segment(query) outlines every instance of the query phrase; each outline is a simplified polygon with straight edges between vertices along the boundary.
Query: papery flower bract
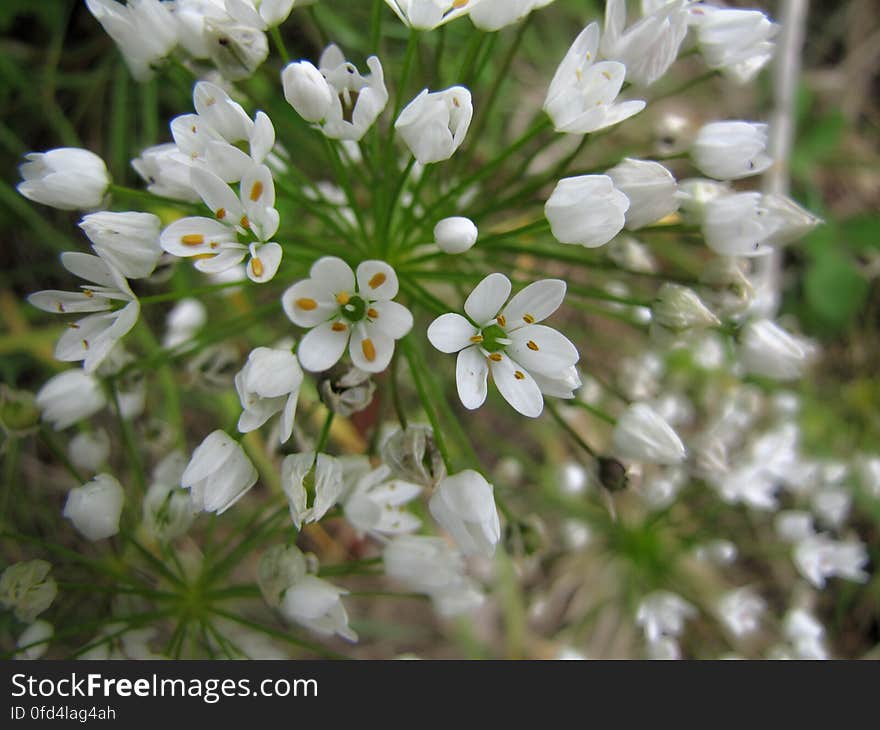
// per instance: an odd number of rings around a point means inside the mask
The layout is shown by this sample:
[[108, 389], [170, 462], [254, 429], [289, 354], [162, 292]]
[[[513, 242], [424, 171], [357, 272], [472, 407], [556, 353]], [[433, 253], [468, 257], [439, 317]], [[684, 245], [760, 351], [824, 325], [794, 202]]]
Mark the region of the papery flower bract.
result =
[[742, 85], [751, 80], [772, 58], [774, 45], [771, 40], [779, 30], [779, 26], [768, 19], [762, 11], [712, 7], [701, 3], [690, 8], [689, 22], [697, 27], [698, 46], [708, 66], [719, 70]]
[[62, 265], [71, 273], [86, 281], [80, 293], [51, 290], [36, 292], [28, 297], [29, 303], [44, 311], [52, 313], [92, 313], [69, 325], [55, 347], [55, 357], [63, 362], [82, 361], [86, 373], [93, 372], [107, 356], [118, 341], [135, 326], [140, 312], [140, 305], [124, 277], [114, 266], [100, 257], [79, 252], [66, 252], [61, 254]]
[[766, 245], [782, 246], [802, 238], [823, 221], [799, 205], [793, 200], [785, 195], [771, 193], [762, 195], [761, 205], [777, 226], [776, 230], [764, 241]]
[[386, 4], [390, 7], [405, 25], [418, 30], [430, 30], [446, 23], [470, 12], [481, 0], [385, 0]]
[[740, 334], [738, 351], [740, 359], [749, 373], [781, 380], [789, 380], [799, 378], [810, 358], [811, 350], [807, 342], [788, 333], [770, 320], [763, 319], [750, 321], [743, 328]]
[[18, 650], [15, 655], [15, 659], [22, 660], [35, 660], [41, 658], [48, 649], [49, 642], [54, 634], [54, 626], [45, 620], [38, 620], [29, 625], [19, 637], [16, 644]]
[[599, 27], [597, 23], [591, 23], [579, 34], [558, 68], [551, 82], [543, 108], [553, 122], [556, 131], [574, 134], [584, 134], [597, 131], [616, 124], [637, 113], [645, 107], [645, 101], [636, 100], [615, 103], [624, 81], [627, 68], [621, 63], [610, 61], [594, 62], [597, 56], [599, 43]]
[[256, 482], [259, 475], [240, 445], [221, 430], [216, 430], [209, 435], [194, 451], [186, 468], [181, 477], [181, 486], [190, 490], [193, 507], [196, 511], [206, 511], [221, 514], [237, 502]]
[[473, 470], [466, 470], [446, 477], [439, 482], [429, 503], [430, 512], [441, 527], [451, 534], [460, 550], [465, 554], [478, 554], [491, 557], [500, 538], [500, 523], [494, 499], [493, 488], [482, 475]]
[[142, 524], [147, 534], [161, 542], [168, 542], [186, 533], [193, 521], [195, 514], [191, 493], [179, 487], [187, 465], [187, 459], [182, 451], [176, 450], [167, 455], [155, 468], [152, 476], [153, 480], [144, 497], [142, 505]]
[[25, 623], [31, 623], [52, 604], [58, 592], [57, 583], [49, 574], [52, 569], [51, 564], [44, 560], [36, 559], [12, 564], [5, 568], [0, 579], [0, 604], [14, 611], [16, 618]]
[[284, 592], [280, 608], [281, 613], [286, 619], [300, 624], [321, 635], [328, 636], [335, 634], [349, 641], [357, 641], [357, 634], [348, 626], [348, 616], [340, 599], [347, 591], [313, 575], [307, 575]]
[[435, 348], [445, 353], [457, 353], [456, 379], [459, 397], [466, 408], [475, 409], [482, 405], [487, 395], [487, 379], [490, 372], [501, 394], [515, 410], [528, 417], [538, 417], [543, 409], [543, 397], [541, 389], [531, 372], [553, 379], [566, 376], [579, 358], [577, 350], [567, 338], [552, 328], [538, 324], [556, 311], [563, 301], [566, 289], [565, 281], [555, 279], [547, 279], [530, 284], [505, 304], [511, 291], [511, 281], [501, 273], [493, 273], [484, 278], [469, 295], [463, 307], [468, 319], [456, 313], [444, 314], [433, 321], [428, 329], [428, 339]]
[[472, 96], [469, 90], [461, 86], [454, 86], [435, 93], [425, 89], [402, 110], [394, 125], [396, 129], [417, 161], [423, 165], [448, 160], [463, 143], [473, 116]]
[[550, 223], [552, 235], [561, 243], [582, 245], [589, 248], [601, 246], [608, 242], [622, 230], [626, 221], [626, 214], [630, 207], [629, 198], [614, 186], [612, 179], [606, 175], [584, 175], [561, 179], [544, 206], [544, 213]]
[[63, 512], [64, 517], [70, 519], [76, 529], [90, 541], [95, 541], [115, 535], [119, 530], [119, 523], [124, 501], [124, 490], [118, 481], [111, 475], [104, 473], [96, 476], [92, 481], [70, 490]]
[[659, 464], [676, 464], [685, 460], [686, 450], [680, 438], [668, 423], [646, 402], [632, 403], [618, 419], [612, 435], [612, 441], [615, 453], [622, 458]]
[[449, 254], [457, 254], [466, 252], [476, 243], [478, 236], [477, 226], [469, 218], [458, 216], [441, 219], [435, 226], [433, 232], [435, 242], [442, 251]]
[[122, 54], [134, 78], [142, 82], [153, 78], [155, 64], [169, 54], [177, 44], [178, 26], [168, 4], [157, 0], [129, 0], [124, 4], [111, 0], [86, 0], [86, 6], [114, 41]]
[[347, 346], [354, 366], [366, 372], [382, 372], [388, 365], [394, 352], [394, 342], [409, 333], [413, 323], [412, 315], [407, 308], [393, 301], [398, 291], [398, 279], [393, 269], [385, 262], [373, 260], [360, 262], [355, 273], [341, 258], [324, 256], [312, 265], [309, 278], [296, 283], [285, 291], [282, 298], [283, 310], [294, 324], [311, 329], [300, 342], [296, 353], [304, 370], [319, 372], [329, 369], [342, 357]]
[[303, 380], [303, 374], [296, 356], [288, 349], [277, 349], [258, 347], [251, 352], [244, 367], [235, 377], [235, 386], [243, 411], [238, 422], [238, 430], [243, 433], [257, 429], [278, 412], [282, 411], [280, 440], [283, 444], [291, 438], [299, 390]]
[[318, 522], [339, 499], [343, 491], [343, 470], [340, 461], [336, 458], [323, 453], [305, 452], [287, 456], [282, 463], [281, 476], [282, 488], [288, 499], [290, 513], [294, 526], [299, 530], [304, 523]]
[[36, 395], [36, 402], [42, 413], [43, 418], [52, 423], [54, 430], [62, 430], [83, 419], [90, 417], [104, 407], [107, 401], [99, 381], [91, 375], [79, 369], [65, 371], [53, 377], [43, 385]]
[[356, 479], [350, 491], [343, 500], [343, 507], [346, 518], [359, 532], [384, 535], [391, 535], [413, 532], [420, 526], [421, 522], [416, 516], [404, 510], [403, 506], [417, 497], [423, 489], [417, 484], [392, 478], [390, 466], [383, 465], [375, 469], [370, 470]]
[[162, 248], [158, 245], [161, 220], [151, 213], [102, 211], [84, 216], [79, 225], [89, 238], [96, 253], [111, 264], [127, 279], [145, 278], [153, 272], [158, 261], [162, 254]]
[[101, 206], [111, 181], [104, 161], [97, 155], [88, 150], [68, 147], [53, 149], [43, 153], [28, 153], [25, 157], [27, 161], [18, 167], [23, 181], [17, 185], [18, 192], [29, 200], [64, 210], [97, 208]]
[[607, 0], [605, 11], [605, 22], [601, 43], [601, 53], [604, 58], [622, 63], [626, 68], [626, 80], [641, 86], [649, 86], [661, 78], [676, 59], [681, 45], [687, 33], [688, 17], [685, 0], [673, 0], [662, 5], [625, 30], [626, 20], [626, 0]]
[[371, 73], [363, 77], [354, 65], [347, 60], [339, 47], [332, 44], [324, 50], [319, 61], [319, 69], [330, 89], [330, 105], [320, 125], [325, 135], [330, 138], [351, 141], [359, 141], [376, 121], [387, 104], [389, 97], [385, 83], [382, 64], [376, 55], [368, 57], [366, 62]]
[[740, 121], [720, 121], [707, 124], [700, 128], [691, 146], [691, 155], [697, 168], [706, 175], [721, 180], [735, 180], [759, 174], [767, 170], [774, 161], [766, 152], [768, 137], [768, 124]]
[[[265, 283], [273, 278], [279, 267], [283, 252], [280, 244], [268, 240], [277, 233], [280, 217], [274, 206], [275, 192], [273, 179], [267, 165], [254, 166], [242, 177], [239, 196], [218, 176], [204, 169], [193, 168], [191, 172], [193, 183], [205, 203], [214, 214], [215, 218], [191, 217], [179, 219], [164, 229], [160, 237], [160, 245], [167, 252], [179, 257], [198, 257], [194, 267], [206, 273], [217, 273], [233, 268], [250, 255], [246, 268], [247, 277], [257, 283]], [[248, 245], [237, 242], [240, 235], [255, 239]]]
[[606, 175], [611, 178], [615, 188], [625, 194], [629, 201], [629, 206], [626, 210], [625, 227], [629, 230], [634, 230], [656, 222], [677, 211], [679, 204], [676, 180], [665, 166], [653, 161], [625, 158], [622, 162], [607, 171]]
[[385, 439], [380, 448], [381, 460], [390, 467], [393, 474], [399, 478], [426, 486], [432, 486], [446, 475], [446, 467], [434, 437], [433, 428], [422, 424], [409, 424], [403, 429], [398, 429]]

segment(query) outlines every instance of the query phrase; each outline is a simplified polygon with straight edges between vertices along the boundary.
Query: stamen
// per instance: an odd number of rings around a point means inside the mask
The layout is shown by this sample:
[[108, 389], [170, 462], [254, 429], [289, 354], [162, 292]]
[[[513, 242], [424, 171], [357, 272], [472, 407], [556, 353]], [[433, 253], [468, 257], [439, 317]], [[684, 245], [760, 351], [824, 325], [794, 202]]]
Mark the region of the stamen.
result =
[[373, 308], [369, 308], [367, 311], [367, 316], [373, 320], [378, 319], [379, 315], [378, 311]]
[[223, 220], [226, 216], [226, 212], [225, 208], [220, 207], [216, 212], [215, 215], [218, 220]]
[[57, 305], [57, 309], [59, 313], [64, 313], [65, 311], [63, 304], [60, 302], [58, 302]]
[[316, 309], [318, 305], [314, 299], [308, 298], [300, 298], [295, 301], [296, 306], [306, 311], [310, 311]]
[[68, 327], [71, 329], [79, 329], [80, 327], [80, 325], [76, 323], [68, 323]]
[[385, 273], [381, 272], [378, 272], [369, 280], [368, 284], [371, 289], [375, 289], [379, 287], [386, 282], [387, 278]]
[[264, 275], [264, 267], [262, 261], [257, 257], [253, 257], [250, 262], [252, 270], [255, 276], [259, 278]]
[[197, 133], [197, 127], [194, 125], [191, 126], [191, 131], [193, 134]]
[[216, 98], [214, 97], [208, 97], [206, 100], [206, 106], [213, 106], [216, 102]]
[[247, 216], [242, 216], [240, 220], [240, 224], [243, 228], [247, 229], [250, 228], [250, 222]]
[[469, 0], [454, 0], [452, 4], [453, 9], [458, 9], [463, 7], [467, 4]]
[[372, 362], [376, 359], [376, 352], [375, 347], [371, 340], [368, 338], [362, 341], [362, 350], [365, 357], [367, 361]]
[[515, 379], [519, 380], [523, 380], [526, 376], [520, 371], [518, 370], [514, 372], [514, 375]]
[[347, 305], [350, 300], [350, 296], [349, 292], [344, 291], [336, 294], [336, 299], [337, 303], [343, 306]]
[[345, 324], [337, 321], [331, 325], [331, 330], [335, 332], [344, 332], [347, 328]]
[[502, 327], [506, 327], [506, 318], [502, 315], [498, 315], [496, 318], [496, 322]]
[[499, 362], [503, 359], [501, 354], [496, 352], [497, 353], [492, 353], [488, 356], [490, 360], [494, 361], [495, 362]]
[[264, 186], [262, 182], [258, 180], [252, 186], [250, 193], [250, 200], [255, 201], [259, 200], [264, 190]]
[[203, 244], [205, 239], [203, 234], [187, 234], [181, 237], [181, 243], [188, 246], [194, 246]]
[[521, 318], [528, 324], [532, 324], [535, 322], [535, 318], [531, 315], [530, 314], [526, 314]]
[[533, 341], [529, 340], [527, 343], [527, 346], [530, 350], [535, 351], [539, 351], [539, 348], [537, 344]]
[[603, 71], [602, 74], [606, 79], [610, 81], [612, 78], [611, 74], [607, 71]]
[[89, 348], [89, 344], [88, 340], [84, 339], [81, 341], [84, 349], [88, 350]]
[[484, 339], [483, 336], [478, 334], [471, 337], [470, 338], [470, 342], [477, 344], [481, 343]]
[[83, 290], [83, 294], [87, 297], [89, 298], [93, 298], [94, 296], [94, 292], [87, 288]]

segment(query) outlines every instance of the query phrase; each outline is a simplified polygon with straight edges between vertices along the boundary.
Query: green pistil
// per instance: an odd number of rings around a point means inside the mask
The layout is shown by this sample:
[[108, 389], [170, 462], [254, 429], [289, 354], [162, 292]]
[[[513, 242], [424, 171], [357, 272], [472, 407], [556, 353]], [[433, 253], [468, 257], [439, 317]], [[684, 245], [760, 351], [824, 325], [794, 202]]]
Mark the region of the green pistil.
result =
[[491, 353], [503, 350], [510, 342], [506, 332], [500, 325], [494, 324], [483, 329], [481, 333], [483, 340], [480, 344], [482, 348]]
[[350, 322], [355, 323], [361, 321], [365, 316], [367, 308], [367, 303], [360, 297], [355, 295], [351, 297], [347, 303], [341, 307], [341, 315]]

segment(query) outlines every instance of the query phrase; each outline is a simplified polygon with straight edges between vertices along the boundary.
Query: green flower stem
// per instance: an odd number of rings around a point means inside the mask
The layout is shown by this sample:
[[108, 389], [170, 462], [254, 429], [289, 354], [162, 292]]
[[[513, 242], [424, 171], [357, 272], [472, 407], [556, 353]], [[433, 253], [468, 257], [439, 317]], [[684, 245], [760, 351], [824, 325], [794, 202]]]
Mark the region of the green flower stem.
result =
[[227, 282], [190, 289], [166, 292], [161, 294], [139, 297], [138, 300], [141, 306], [149, 306], [162, 303], [179, 301], [181, 299], [221, 293], [231, 288], [243, 285], [243, 282], [237, 281], [233, 282]]
[[400, 425], [404, 431], [407, 427], [407, 420], [403, 404], [400, 393], [399, 380], [399, 366], [400, 358], [399, 353], [395, 353], [391, 365], [390, 381], [393, 406]]
[[122, 415], [115, 382], [108, 382], [108, 388], [117, 418], [124, 446], [129, 464], [134, 472], [135, 482], [141, 494], [145, 494], [147, 489], [147, 482], [143, 465], [130, 421], [126, 420]]
[[155, 207], [175, 207], [192, 212], [201, 213], [201, 206], [194, 204], [163, 197], [149, 192], [149, 191], [132, 188], [112, 183], [108, 186], [108, 191], [115, 195], [131, 200], [138, 200]]
[[565, 420], [559, 412], [555, 404], [545, 401], [545, 407], [552, 417], [557, 423], [581, 449], [594, 458], [598, 457], [597, 453]]
[[349, 205], [357, 221], [360, 234], [365, 242], [369, 240], [369, 238], [361, 207], [356, 197], [349, 178], [336, 146], [336, 142], [324, 136], [324, 146], [334, 171], [335, 178], [340, 184], [344, 192]]
[[288, 52], [282, 36], [280, 30], [279, 26], [275, 25], [270, 30], [270, 35], [280, 54], [285, 65], [290, 62], [290, 56]]
[[677, 96], [688, 90], [705, 82], [720, 76], [720, 72], [716, 70], [710, 70], [698, 76], [685, 82], [680, 85], [657, 96], [650, 100], [650, 104], [654, 104], [660, 100]]
[[418, 49], [421, 32], [415, 29], [411, 29], [408, 39], [400, 78], [398, 84], [388, 137], [386, 144], [386, 159], [393, 159], [395, 130], [394, 123], [397, 119], [403, 106], [403, 101], [407, 92], [406, 88], [411, 74]]
[[373, 0], [373, 4], [371, 12], [370, 31], [370, 42], [369, 46], [370, 50], [373, 55], [379, 55], [381, 38], [382, 17], [384, 0]]
[[33, 204], [19, 195], [17, 191], [4, 181], [0, 179], [0, 202], [8, 212], [17, 216], [36, 237], [55, 251], [60, 253], [71, 249], [71, 239], [65, 234], [56, 229], [41, 212], [34, 208]]
[[457, 83], [468, 86], [473, 72], [474, 67], [483, 45], [486, 41], [488, 34], [483, 31], [474, 31], [464, 54], [458, 71], [455, 77]]
[[478, 245], [483, 246], [491, 245], [494, 241], [498, 241], [516, 237], [527, 234], [548, 231], [550, 230], [550, 225], [547, 219], [543, 217], [540, 219], [516, 228], [488, 235], [478, 240]]
[[590, 404], [576, 399], [572, 399], [574, 400], [566, 401], [566, 405], [570, 407], [577, 407], [595, 416], [613, 426], [616, 425], [616, 419], [606, 412]]
[[398, 177], [389, 199], [383, 207], [381, 218], [381, 224], [377, 224], [377, 235], [376, 246], [386, 258], [392, 253], [394, 241], [391, 236], [392, 224], [398, 211], [397, 202], [403, 190], [416, 161], [414, 157], [410, 157], [409, 161], [402, 172]]
[[448, 472], [454, 474], [454, 466], [438, 416], [423, 379], [424, 373], [415, 353], [415, 349], [410, 341], [410, 335], [401, 340], [399, 344], [407, 360], [411, 374], [423, 408], [431, 424], [434, 434], [434, 439]]
[[333, 420], [335, 416], [335, 412], [328, 409], [315, 449], [316, 460], [318, 454], [322, 452], [327, 445]]

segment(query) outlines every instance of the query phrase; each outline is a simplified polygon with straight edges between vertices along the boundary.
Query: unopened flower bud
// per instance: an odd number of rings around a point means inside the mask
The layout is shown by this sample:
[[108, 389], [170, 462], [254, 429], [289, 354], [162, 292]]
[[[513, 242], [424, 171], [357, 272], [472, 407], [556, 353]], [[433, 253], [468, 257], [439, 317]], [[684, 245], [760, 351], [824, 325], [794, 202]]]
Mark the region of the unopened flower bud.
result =
[[721, 180], [735, 180], [762, 173], [772, 164], [772, 159], [765, 152], [767, 144], [767, 125], [742, 121], [721, 121], [704, 125], [699, 131], [694, 141], [691, 152], [695, 165], [706, 175]]
[[598, 458], [597, 471], [599, 480], [603, 487], [610, 492], [616, 492], [621, 491], [627, 488], [629, 480], [626, 467], [618, 460], [612, 457], [603, 456]]
[[477, 227], [469, 218], [457, 216], [443, 219], [437, 223], [434, 229], [434, 238], [436, 243], [441, 250], [449, 254], [459, 254], [467, 251], [477, 242], [478, 232]]
[[27, 162], [18, 167], [23, 180], [17, 187], [18, 192], [30, 200], [53, 207], [65, 210], [97, 208], [101, 205], [110, 182], [110, 177], [104, 162], [99, 156], [85, 149], [73, 148], [58, 148], [42, 153], [30, 153], [26, 155]]
[[631, 405], [619, 418], [613, 432], [612, 439], [615, 452], [622, 458], [661, 464], [674, 464], [682, 462], [686, 456], [686, 450], [681, 440], [669, 424], [646, 403], [638, 402]]
[[629, 230], [634, 230], [656, 222], [675, 212], [679, 208], [676, 180], [665, 166], [654, 161], [625, 158], [621, 163], [607, 171], [607, 175], [613, 180], [615, 187], [626, 195], [630, 202], [626, 215], [625, 227]]
[[326, 79], [314, 65], [306, 60], [288, 64], [283, 70], [281, 75], [285, 99], [305, 121], [313, 123], [321, 122], [327, 115], [333, 102], [334, 93]]
[[739, 339], [739, 356], [748, 373], [780, 380], [789, 380], [799, 378], [813, 353], [809, 342], [788, 333], [772, 321], [764, 319], [750, 322], [744, 326]]
[[678, 332], [695, 328], [703, 328], [720, 325], [720, 321], [703, 303], [697, 294], [690, 288], [675, 283], [665, 283], [660, 289], [652, 307], [653, 322], [667, 329]]
[[628, 197], [614, 186], [612, 179], [606, 175], [583, 175], [561, 179], [546, 203], [544, 211], [550, 225], [553, 236], [561, 243], [578, 244], [590, 248], [602, 246], [616, 236], [624, 227], [626, 213], [631, 205]]
[[70, 491], [63, 513], [64, 517], [70, 519], [78, 532], [92, 542], [116, 535], [119, 530], [119, 523], [124, 501], [124, 490], [118, 481], [110, 474], [99, 474], [91, 481]]

